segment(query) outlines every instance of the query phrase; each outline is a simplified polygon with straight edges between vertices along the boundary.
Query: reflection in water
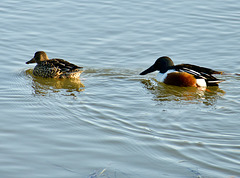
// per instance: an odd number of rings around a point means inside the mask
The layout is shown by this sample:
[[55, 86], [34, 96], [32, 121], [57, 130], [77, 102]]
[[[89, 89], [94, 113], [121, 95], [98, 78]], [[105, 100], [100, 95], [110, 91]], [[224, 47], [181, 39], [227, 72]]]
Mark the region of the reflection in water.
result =
[[163, 84], [164, 83], [160, 83], [153, 79], [154, 80], [142, 80], [141, 83], [145, 85], [143, 86], [150, 91], [154, 96], [154, 100], [157, 101], [191, 101], [191, 103], [203, 103], [206, 105], [214, 105], [219, 97], [224, 95], [226, 93], [218, 87], [216, 86], [212, 87], [208, 87], [206, 90], [200, 89], [193, 87], [181, 87]]
[[[32, 74], [33, 70], [31, 69], [27, 69], [26, 72], [27, 76], [31, 77], [32, 81], [32, 87], [34, 90], [34, 94], [37, 95], [42, 95], [44, 96], [51, 93], [56, 93], [64, 90], [65, 94], [62, 95], [66, 95], [75, 96], [74, 91], [79, 92], [84, 91], [84, 87], [85, 87], [83, 83], [81, 83], [80, 79], [61, 79], [47, 78], [37, 77]], [[66, 93], [67, 91], [67, 95]]]

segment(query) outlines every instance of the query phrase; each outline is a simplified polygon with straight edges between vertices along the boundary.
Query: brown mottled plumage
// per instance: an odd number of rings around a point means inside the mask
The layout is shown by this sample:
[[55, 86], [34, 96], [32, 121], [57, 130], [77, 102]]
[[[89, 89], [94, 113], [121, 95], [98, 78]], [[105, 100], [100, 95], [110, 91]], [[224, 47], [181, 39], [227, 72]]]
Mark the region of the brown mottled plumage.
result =
[[83, 68], [76, 65], [62, 59], [49, 59], [47, 55], [44, 51], [37, 51], [34, 56], [30, 61], [26, 62], [26, 64], [34, 63], [38, 63], [37, 64], [33, 70], [33, 74], [36, 76], [38, 76], [46, 78], [79, 78], [80, 74], [84, 71], [80, 70]]

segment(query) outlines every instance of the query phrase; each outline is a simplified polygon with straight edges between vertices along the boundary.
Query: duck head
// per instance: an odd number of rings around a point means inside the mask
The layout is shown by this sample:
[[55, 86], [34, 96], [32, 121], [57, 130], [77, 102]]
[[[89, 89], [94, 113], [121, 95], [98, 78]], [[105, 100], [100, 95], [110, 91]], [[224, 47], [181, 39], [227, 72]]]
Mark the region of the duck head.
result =
[[37, 51], [32, 59], [26, 62], [26, 64], [35, 63], [39, 63], [46, 60], [50, 60], [49, 59], [47, 55], [44, 51]]
[[169, 70], [173, 65], [174, 67], [174, 64], [172, 60], [168, 57], [167, 56], [163, 56], [163, 57], [158, 58], [154, 64], [144, 71], [139, 74], [141, 75], [145, 75], [152, 72], [156, 71], [160, 71], [160, 73], [164, 73]]

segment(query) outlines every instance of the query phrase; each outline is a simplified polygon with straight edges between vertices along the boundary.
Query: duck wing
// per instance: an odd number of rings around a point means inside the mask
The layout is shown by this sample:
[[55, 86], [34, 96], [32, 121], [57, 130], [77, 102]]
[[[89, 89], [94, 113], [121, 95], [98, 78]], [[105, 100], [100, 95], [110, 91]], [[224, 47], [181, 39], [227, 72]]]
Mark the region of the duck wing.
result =
[[179, 65], [173, 66], [175, 70], [183, 72], [186, 72], [190, 74], [194, 75], [195, 78], [200, 79], [205, 79], [208, 84], [211, 85], [215, 85], [223, 81], [221, 80], [220, 80], [213, 76], [212, 74], [220, 74], [224, 73], [220, 71], [216, 71], [209, 68], [201, 67], [196, 65], [188, 64], [181, 64]]
[[50, 64], [52, 66], [60, 68], [63, 72], [72, 72], [76, 69], [81, 69], [84, 67], [80, 67], [76, 65], [62, 59], [60, 59], [54, 58], [56, 59], [52, 59], [48, 61]]

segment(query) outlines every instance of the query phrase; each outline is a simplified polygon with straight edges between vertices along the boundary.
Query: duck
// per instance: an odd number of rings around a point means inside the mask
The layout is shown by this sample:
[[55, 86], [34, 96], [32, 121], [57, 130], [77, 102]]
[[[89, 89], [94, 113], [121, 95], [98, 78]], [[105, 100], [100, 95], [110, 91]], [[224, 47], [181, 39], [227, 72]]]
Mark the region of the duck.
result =
[[50, 59], [48, 58], [47, 54], [43, 51], [37, 51], [32, 59], [26, 62], [26, 64], [37, 63], [33, 70], [33, 75], [45, 78], [79, 78], [80, 75], [83, 71], [83, 67], [80, 67], [65, 60], [56, 58]]
[[221, 74], [224, 72], [220, 71], [212, 70], [212, 69], [190, 64], [184, 64], [174, 65], [174, 64], [171, 58], [167, 56], [162, 56], [157, 59], [154, 64], [139, 74], [141, 75], [145, 75], [152, 72], [157, 71], [159, 71], [156, 78], [157, 81], [160, 82], [164, 83], [168, 85], [173, 85], [183, 87], [203, 87], [214, 86], [218, 86], [219, 83], [223, 81], [213, 76], [213, 74]]

